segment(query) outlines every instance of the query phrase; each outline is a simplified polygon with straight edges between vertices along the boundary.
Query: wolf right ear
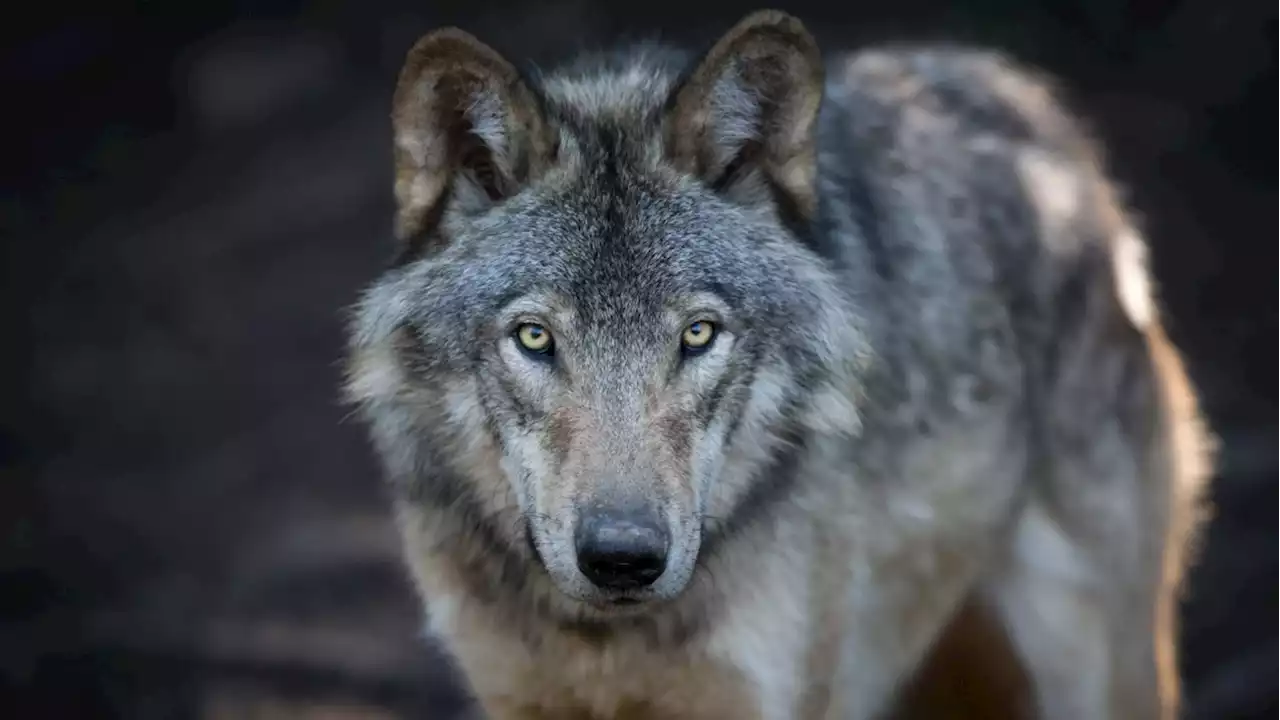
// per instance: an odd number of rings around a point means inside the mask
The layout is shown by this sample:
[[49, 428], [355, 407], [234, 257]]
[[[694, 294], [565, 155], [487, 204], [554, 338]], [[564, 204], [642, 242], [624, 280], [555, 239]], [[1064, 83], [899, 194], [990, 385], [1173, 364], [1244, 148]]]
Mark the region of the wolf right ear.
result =
[[666, 122], [666, 152], [678, 168], [697, 176], [720, 191], [733, 196], [760, 197], [756, 190], [769, 189], [775, 200], [782, 200], [801, 215], [811, 215], [816, 205], [816, 160], [814, 126], [822, 96], [823, 68], [818, 46], [799, 20], [779, 11], [757, 11], [742, 19], [715, 44], [669, 100]]
[[509, 61], [465, 31], [447, 27], [424, 35], [409, 51], [395, 89], [392, 112], [395, 172], [395, 193], [398, 206], [396, 233], [403, 240], [424, 234], [438, 223], [447, 202], [466, 210], [475, 210], [508, 197], [543, 170], [554, 153], [553, 138], [536, 97]]

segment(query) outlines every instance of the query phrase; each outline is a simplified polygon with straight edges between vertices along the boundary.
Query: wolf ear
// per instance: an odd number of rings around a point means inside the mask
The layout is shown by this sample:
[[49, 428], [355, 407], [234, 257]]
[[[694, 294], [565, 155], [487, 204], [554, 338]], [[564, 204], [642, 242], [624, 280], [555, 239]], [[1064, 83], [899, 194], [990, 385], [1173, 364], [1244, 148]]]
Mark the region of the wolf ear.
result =
[[779, 11], [759, 11], [746, 16], [717, 42], [671, 97], [666, 122], [666, 144], [668, 155], [679, 169], [692, 173], [725, 194], [747, 201], [758, 198], [761, 191], [803, 216], [811, 216], [816, 204], [816, 162], [814, 126], [822, 96], [823, 72], [819, 47], [798, 19]]
[[823, 70], [818, 45], [798, 19], [774, 10], [761, 10], [744, 18], [720, 38], [669, 101], [667, 120], [667, 150], [676, 167], [696, 175], [718, 190], [748, 202], [763, 191], [802, 215], [814, 213], [817, 170], [814, 147], [814, 125], [822, 95]]
[[447, 202], [464, 210], [477, 210], [511, 196], [543, 169], [553, 153], [552, 137], [536, 97], [513, 66], [498, 53], [464, 31], [448, 27], [424, 35], [409, 52], [395, 88], [392, 111], [398, 236], [404, 240], [424, 233], [438, 223]]

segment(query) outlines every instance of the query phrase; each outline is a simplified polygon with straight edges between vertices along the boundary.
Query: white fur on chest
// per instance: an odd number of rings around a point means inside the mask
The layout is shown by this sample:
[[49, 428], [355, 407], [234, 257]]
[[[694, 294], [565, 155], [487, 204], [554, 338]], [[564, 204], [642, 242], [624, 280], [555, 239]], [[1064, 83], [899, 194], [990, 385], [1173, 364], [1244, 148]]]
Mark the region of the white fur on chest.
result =
[[740, 717], [746, 720], [784, 720], [790, 717], [788, 691], [798, 674], [796, 633], [785, 633], [751, 610], [736, 616], [706, 639], [679, 648], [656, 650], [635, 637], [595, 645], [568, 635], [547, 636], [536, 650], [464, 608], [450, 618], [432, 612], [432, 633], [442, 638], [461, 661], [479, 696], [500, 699], [515, 707], [532, 708], [548, 717], [569, 716], [585, 711], [598, 718], [622, 715], [620, 708], [631, 708], [636, 717], [682, 717], [695, 718]]

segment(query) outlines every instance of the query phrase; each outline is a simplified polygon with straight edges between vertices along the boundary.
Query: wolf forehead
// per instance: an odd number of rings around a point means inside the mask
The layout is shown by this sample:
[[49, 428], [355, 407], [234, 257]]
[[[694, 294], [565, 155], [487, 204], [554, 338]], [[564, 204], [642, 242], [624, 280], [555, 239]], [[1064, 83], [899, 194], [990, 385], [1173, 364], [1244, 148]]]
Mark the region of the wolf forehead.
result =
[[487, 296], [490, 302], [503, 302], [523, 293], [561, 296], [588, 313], [598, 303], [614, 311], [623, 297], [627, 306], [659, 310], [687, 295], [710, 292], [734, 308], [757, 304], [761, 283], [781, 272], [767, 257], [749, 255], [745, 248], [764, 242], [747, 223], [736, 222], [732, 211], [720, 212], [675, 193], [644, 190], [634, 182], [594, 180], [589, 190], [533, 189], [454, 232], [455, 252], [442, 253], [431, 280], [444, 281], [449, 274], [462, 295]]
[[562, 121], [585, 120], [610, 120], [644, 132], [657, 131], [661, 112], [666, 108], [670, 96], [692, 66], [693, 56], [685, 50], [650, 41], [636, 43], [609, 51], [581, 53], [566, 63], [547, 71], [534, 67], [527, 67], [522, 75], [541, 98], [547, 111]]
[[434, 316], [423, 320], [457, 319], [459, 310], [479, 322], [487, 322], [518, 300], [531, 298], [570, 312], [581, 326], [596, 328], [622, 323], [655, 323], [672, 313], [702, 309], [708, 295], [742, 322], [782, 313], [804, 305], [806, 291], [783, 278], [791, 274], [785, 262], [746, 249], [766, 242], [747, 224], [733, 221], [732, 212], [721, 213], [675, 194], [658, 194], [620, 185], [614, 188], [596, 186], [591, 192], [530, 190], [453, 232], [452, 244], [439, 255], [419, 260], [402, 281], [423, 291], [413, 294], [416, 309]]

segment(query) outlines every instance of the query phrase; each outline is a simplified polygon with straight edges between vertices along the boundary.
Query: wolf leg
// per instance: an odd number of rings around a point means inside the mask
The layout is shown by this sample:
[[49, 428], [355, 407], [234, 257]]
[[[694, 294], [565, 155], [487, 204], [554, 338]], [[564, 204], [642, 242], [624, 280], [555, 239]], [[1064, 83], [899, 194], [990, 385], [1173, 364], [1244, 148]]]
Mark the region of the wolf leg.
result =
[[1123, 462], [1114, 436], [1098, 438], [1090, 451], [1058, 462], [1058, 471], [1043, 496], [1033, 500], [1023, 515], [1006, 555], [986, 587], [1031, 675], [1041, 716], [1050, 720], [1079, 718], [1172, 720], [1177, 715], [1178, 686], [1175, 657], [1176, 612], [1184, 536], [1177, 506], [1177, 483], [1160, 463], [1149, 465], [1142, 445]]

